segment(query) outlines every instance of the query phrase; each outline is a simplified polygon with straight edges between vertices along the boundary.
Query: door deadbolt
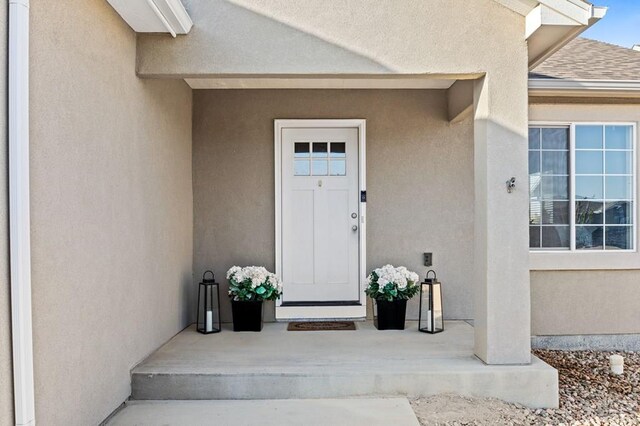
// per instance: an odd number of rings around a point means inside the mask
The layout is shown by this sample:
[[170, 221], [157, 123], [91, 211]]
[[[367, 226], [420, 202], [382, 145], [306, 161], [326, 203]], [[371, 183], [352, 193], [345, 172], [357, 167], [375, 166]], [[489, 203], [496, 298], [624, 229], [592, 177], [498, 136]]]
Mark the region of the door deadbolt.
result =
[[351, 216], [353, 219], [357, 218], [357, 214], [356, 213], [352, 213]]

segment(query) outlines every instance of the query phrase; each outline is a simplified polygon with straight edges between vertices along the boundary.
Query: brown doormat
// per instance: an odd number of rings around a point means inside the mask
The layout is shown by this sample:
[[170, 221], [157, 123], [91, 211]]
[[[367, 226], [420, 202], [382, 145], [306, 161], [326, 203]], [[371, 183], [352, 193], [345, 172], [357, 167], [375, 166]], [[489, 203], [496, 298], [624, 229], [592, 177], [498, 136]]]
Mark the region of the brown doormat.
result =
[[352, 330], [356, 330], [356, 324], [352, 321], [328, 321], [326, 322], [289, 322], [287, 329], [289, 331], [333, 331]]

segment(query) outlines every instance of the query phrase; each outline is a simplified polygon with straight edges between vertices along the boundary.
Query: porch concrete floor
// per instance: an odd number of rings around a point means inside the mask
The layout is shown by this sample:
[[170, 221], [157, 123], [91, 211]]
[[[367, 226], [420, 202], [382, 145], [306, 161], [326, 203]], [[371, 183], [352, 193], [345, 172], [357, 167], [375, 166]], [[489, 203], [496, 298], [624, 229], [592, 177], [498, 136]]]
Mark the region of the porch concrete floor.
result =
[[378, 398], [374, 399], [338, 399], [284, 400], [220, 401], [131, 401], [106, 424], [110, 426], [175, 425], [175, 426], [222, 425], [247, 426], [251, 425], [272, 426], [294, 425], [317, 426], [327, 425], [374, 426], [400, 425], [405, 426], [419, 426], [418, 420], [406, 398]]
[[532, 407], [555, 407], [558, 403], [558, 377], [555, 369], [533, 356], [531, 365], [488, 366], [473, 355], [473, 328], [463, 321], [448, 321], [444, 332], [434, 335], [417, 332], [417, 323], [408, 321], [405, 331], [378, 331], [371, 322], [357, 322], [357, 331], [286, 331], [287, 323], [266, 323], [261, 333], [233, 333], [227, 324], [221, 333], [209, 335], [198, 334], [192, 326], [177, 335], [132, 371], [132, 398], [140, 400], [239, 399], [290, 399], [409, 395], [424, 396], [447, 392], [476, 396], [494, 397]]

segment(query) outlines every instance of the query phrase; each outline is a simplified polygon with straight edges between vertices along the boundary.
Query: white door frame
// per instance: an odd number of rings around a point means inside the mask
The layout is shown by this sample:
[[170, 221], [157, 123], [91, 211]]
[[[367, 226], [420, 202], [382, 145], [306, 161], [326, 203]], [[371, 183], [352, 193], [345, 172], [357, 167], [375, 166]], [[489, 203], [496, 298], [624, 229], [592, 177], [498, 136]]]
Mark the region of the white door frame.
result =
[[366, 201], [362, 202], [362, 193], [366, 194], [366, 119], [275, 119], [274, 124], [275, 178], [275, 215], [276, 267], [275, 274], [282, 279], [282, 208], [282, 131], [286, 128], [358, 128], [358, 161], [359, 173], [358, 180], [360, 201], [359, 206], [360, 229], [359, 238], [359, 305], [335, 306], [281, 306], [281, 300], [276, 300], [276, 310], [275, 314], [277, 320], [305, 319], [321, 319], [366, 318], [366, 296], [364, 292], [366, 283]]

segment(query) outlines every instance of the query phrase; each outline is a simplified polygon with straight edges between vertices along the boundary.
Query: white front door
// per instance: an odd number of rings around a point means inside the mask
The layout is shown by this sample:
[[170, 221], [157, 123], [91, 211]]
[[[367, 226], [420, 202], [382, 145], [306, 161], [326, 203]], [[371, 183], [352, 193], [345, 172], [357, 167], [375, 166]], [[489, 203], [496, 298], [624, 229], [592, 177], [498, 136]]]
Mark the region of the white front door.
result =
[[359, 140], [357, 127], [331, 128], [283, 128], [281, 135], [281, 228], [282, 277], [284, 289], [282, 304], [325, 305], [333, 303], [354, 304], [360, 303], [359, 268], [360, 203], [359, 184]]

